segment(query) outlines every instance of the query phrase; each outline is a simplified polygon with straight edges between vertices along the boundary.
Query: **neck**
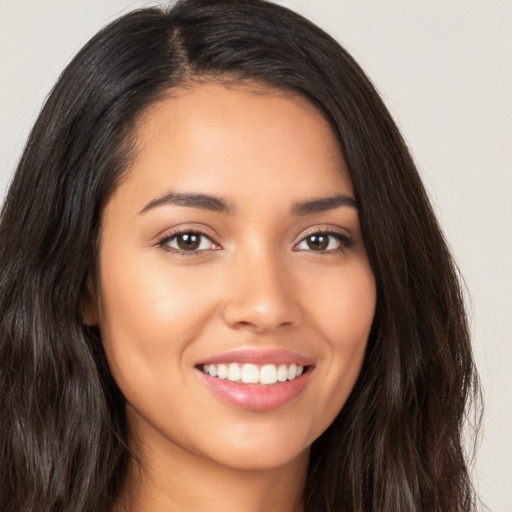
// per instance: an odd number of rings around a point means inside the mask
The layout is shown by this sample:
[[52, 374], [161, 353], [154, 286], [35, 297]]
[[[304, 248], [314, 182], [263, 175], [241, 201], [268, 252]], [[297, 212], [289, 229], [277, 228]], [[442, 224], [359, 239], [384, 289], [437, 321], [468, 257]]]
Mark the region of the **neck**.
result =
[[272, 509], [282, 512], [301, 512], [303, 508], [303, 493], [308, 467], [309, 453], [305, 452], [285, 465], [276, 468], [254, 469], [243, 469], [227, 467], [182, 450], [178, 453], [161, 453], [149, 457], [146, 449], [143, 457], [131, 460], [123, 491], [114, 512], [224, 512], [229, 509], [239, 512], [267, 512]]

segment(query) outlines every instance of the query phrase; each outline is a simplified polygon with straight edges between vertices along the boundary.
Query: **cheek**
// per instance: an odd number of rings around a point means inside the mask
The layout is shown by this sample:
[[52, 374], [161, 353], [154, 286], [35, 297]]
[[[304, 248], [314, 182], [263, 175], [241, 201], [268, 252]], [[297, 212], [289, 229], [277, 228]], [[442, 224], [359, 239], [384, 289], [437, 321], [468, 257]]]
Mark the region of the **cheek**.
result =
[[[101, 279], [102, 323], [105, 328], [127, 330], [135, 337], [144, 338], [148, 337], [155, 342], [176, 339], [175, 335], [196, 325], [193, 319], [198, 320], [198, 314], [202, 305], [208, 305], [208, 290], [204, 285], [204, 280], [197, 271], [195, 273], [173, 269], [165, 262], [166, 254], [159, 254], [151, 258], [125, 258], [114, 265], [103, 265], [105, 270]], [[154, 332], [161, 332], [157, 338], [152, 337]]]
[[372, 324], [375, 310], [376, 298], [376, 287], [374, 277], [368, 264], [364, 260], [361, 264], [348, 267], [346, 271], [331, 274], [329, 278], [323, 281], [322, 293], [317, 293], [315, 299], [310, 301], [310, 311], [333, 351], [352, 351], [365, 346]]
[[376, 300], [376, 290], [375, 281], [369, 265], [351, 266], [350, 272], [340, 274], [326, 281], [324, 293], [311, 303], [310, 315], [316, 320], [315, 325], [320, 332], [326, 348], [324, 355], [316, 370], [322, 373], [323, 383], [322, 391], [315, 404], [317, 415], [321, 422], [319, 431], [325, 430], [342, 409], [352, 390], [359, 375], [364, 358], [368, 339], [373, 320]]
[[101, 280], [100, 326], [103, 342], [112, 373], [125, 394], [129, 394], [129, 388], [136, 389], [144, 383], [167, 382], [170, 372], [178, 372], [186, 360], [184, 355], [190, 342], [197, 336], [213, 309], [212, 302], [208, 296], [209, 290], [200, 285], [201, 278], [186, 272], [171, 272], [165, 262], [165, 255], [139, 262], [136, 258], [116, 257], [116, 265], [108, 265], [107, 252], [105, 247], [105, 260]]

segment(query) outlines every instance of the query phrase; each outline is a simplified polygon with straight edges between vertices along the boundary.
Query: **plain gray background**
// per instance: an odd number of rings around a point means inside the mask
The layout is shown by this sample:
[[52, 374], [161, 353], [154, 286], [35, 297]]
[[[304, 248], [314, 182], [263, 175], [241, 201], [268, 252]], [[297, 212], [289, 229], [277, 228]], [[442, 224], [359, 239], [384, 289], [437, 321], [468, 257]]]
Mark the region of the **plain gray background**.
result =
[[[474, 474], [482, 499], [493, 512], [512, 512], [512, 245], [512, 0], [433, 0], [426, 2], [398, 0], [290, 0], [278, 2], [310, 17], [342, 42], [367, 72], [379, 89], [410, 145], [463, 274], [466, 278], [477, 362], [484, 386], [486, 405], [483, 435]], [[61, 71], [73, 55], [100, 27], [120, 14], [150, 2], [119, 0], [0, 0], [0, 195], [4, 193], [31, 126], [45, 98]]]

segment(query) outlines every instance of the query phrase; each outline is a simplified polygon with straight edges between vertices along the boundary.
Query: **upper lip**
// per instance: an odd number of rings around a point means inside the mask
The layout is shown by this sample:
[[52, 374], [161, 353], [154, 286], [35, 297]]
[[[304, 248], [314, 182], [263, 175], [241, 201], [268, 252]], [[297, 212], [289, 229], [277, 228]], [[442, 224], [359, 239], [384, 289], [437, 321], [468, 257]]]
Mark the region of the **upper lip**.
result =
[[273, 349], [249, 349], [238, 349], [218, 354], [200, 361], [198, 365], [218, 364], [241, 363], [241, 364], [250, 363], [258, 365], [269, 364], [295, 364], [303, 366], [310, 366], [314, 363], [311, 358], [286, 349], [277, 348]]

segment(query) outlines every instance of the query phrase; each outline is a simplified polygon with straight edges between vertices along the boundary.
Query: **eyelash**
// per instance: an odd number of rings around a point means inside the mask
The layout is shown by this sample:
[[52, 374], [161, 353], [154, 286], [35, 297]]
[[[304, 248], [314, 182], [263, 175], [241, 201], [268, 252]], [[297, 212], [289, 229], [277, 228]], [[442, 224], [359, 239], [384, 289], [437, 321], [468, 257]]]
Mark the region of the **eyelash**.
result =
[[325, 236], [333, 238], [339, 243], [339, 247], [330, 250], [316, 251], [310, 249], [310, 252], [316, 252], [321, 255], [327, 255], [337, 253], [343, 253], [353, 247], [354, 243], [353, 239], [348, 235], [340, 232], [333, 228], [328, 228], [320, 229], [314, 228], [308, 232], [306, 232], [299, 242], [295, 247], [303, 243], [307, 243], [307, 239], [316, 236]]
[[[218, 250], [222, 247], [209, 236], [196, 230], [188, 229], [163, 236], [157, 241], [156, 245], [167, 251], [183, 256], [197, 256], [205, 251]], [[296, 249], [296, 247], [303, 243], [307, 243], [307, 239], [316, 236], [325, 236], [336, 239], [340, 246], [333, 249], [319, 251], [309, 250], [311, 252], [317, 252], [318, 254], [325, 255], [336, 253], [343, 253], [353, 247], [354, 243], [352, 238], [331, 228], [316, 229], [306, 233], [294, 247], [294, 251], [301, 251], [301, 249]], [[200, 238], [209, 240], [213, 247], [208, 249], [203, 249], [185, 250], [169, 246], [170, 242], [179, 237], [186, 235], [192, 235]]]
[[[196, 256], [207, 250], [217, 250], [221, 247], [217, 243], [213, 241], [211, 237], [199, 231], [191, 229], [186, 229], [184, 230], [165, 235], [157, 241], [156, 245], [169, 252], [184, 256]], [[185, 250], [169, 246], [170, 242], [179, 237], [186, 235], [194, 235], [200, 238], [209, 240], [214, 247], [209, 249], [205, 249]]]

